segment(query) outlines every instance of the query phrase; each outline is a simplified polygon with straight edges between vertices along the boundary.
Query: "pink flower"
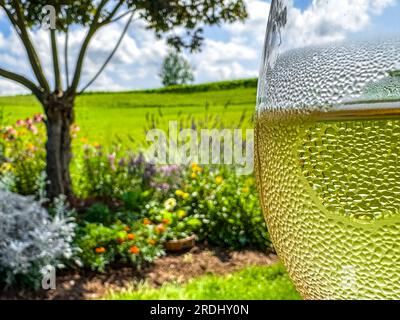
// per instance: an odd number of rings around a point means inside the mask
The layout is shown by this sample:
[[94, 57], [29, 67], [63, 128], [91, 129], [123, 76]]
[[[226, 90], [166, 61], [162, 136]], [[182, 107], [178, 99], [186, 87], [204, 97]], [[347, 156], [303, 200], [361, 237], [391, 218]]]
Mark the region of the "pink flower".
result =
[[113, 153], [108, 155], [108, 159], [110, 162], [114, 162], [116, 158], [116, 155], [117, 154]]
[[38, 130], [36, 126], [32, 124], [30, 125], [28, 125], [28, 130], [30, 130], [35, 136], [38, 132]]
[[15, 139], [17, 134], [17, 131], [12, 127], [7, 127], [4, 133], [4, 139], [8, 140], [10, 141]]
[[28, 117], [25, 121], [25, 123], [28, 127], [32, 125], [33, 125], [33, 120], [29, 118]]
[[33, 120], [34, 118], [34, 122], [37, 123], [42, 122], [44, 118], [45, 117], [41, 114], [35, 114]]
[[12, 135], [16, 135], [17, 133], [17, 131], [12, 127], [8, 127], [6, 131], [8, 133], [6, 134]]
[[16, 121], [16, 126], [24, 126], [25, 125], [25, 121], [20, 119]]
[[114, 153], [112, 153], [108, 155], [108, 160], [110, 164], [112, 170], [113, 170], [117, 169], [115, 168], [115, 164], [116, 154]]

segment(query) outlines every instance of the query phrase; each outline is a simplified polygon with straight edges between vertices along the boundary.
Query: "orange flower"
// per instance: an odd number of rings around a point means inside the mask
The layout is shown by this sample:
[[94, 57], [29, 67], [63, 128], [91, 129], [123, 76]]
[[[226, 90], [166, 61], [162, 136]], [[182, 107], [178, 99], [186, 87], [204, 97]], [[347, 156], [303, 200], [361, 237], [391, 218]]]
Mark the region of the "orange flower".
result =
[[107, 250], [103, 247], [97, 247], [96, 249], [95, 247], [95, 252], [99, 254], [105, 253], [106, 251]]
[[125, 226], [124, 228], [124, 232], [125, 230], [126, 232], [130, 230], [130, 227], [129, 226]]
[[137, 246], [131, 246], [129, 250], [131, 254], [139, 254], [140, 250]]
[[169, 224], [171, 222], [168, 218], [164, 218], [163, 220], [162, 218], [162, 223], [167, 224]]
[[147, 244], [154, 245], [158, 242], [157, 241], [153, 239], [149, 239], [147, 242], [149, 243]]
[[162, 233], [166, 230], [165, 225], [161, 223], [162, 224], [158, 224], [155, 229], [157, 233]]
[[134, 240], [135, 238], [135, 234], [131, 233], [127, 234], [127, 239], [130, 240]]
[[144, 218], [143, 223], [143, 224], [148, 225], [152, 223], [148, 218]]

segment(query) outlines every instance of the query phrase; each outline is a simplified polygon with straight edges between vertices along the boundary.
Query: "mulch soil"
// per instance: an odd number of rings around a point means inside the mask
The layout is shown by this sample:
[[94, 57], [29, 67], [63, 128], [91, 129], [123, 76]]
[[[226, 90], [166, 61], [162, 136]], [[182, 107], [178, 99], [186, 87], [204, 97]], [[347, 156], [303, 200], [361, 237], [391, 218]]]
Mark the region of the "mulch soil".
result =
[[269, 265], [279, 261], [274, 253], [266, 253], [252, 250], [234, 251], [222, 248], [212, 247], [202, 245], [193, 248], [186, 252], [169, 254], [156, 260], [154, 263], [139, 270], [125, 266], [114, 266], [103, 273], [99, 273], [86, 270], [66, 271], [57, 273], [57, 288], [53, 290], [40, 290], [35, 292], [31, 291], [0, 288], [0, 300], [5, 299], [62, 299], [66, 300], [87, 299], [100, 299], [110, 290], [117, 290], [137, 284], [144, 281], [156, 288], [164, 283], [172, 281], [180, 283], [184, 283], [193, 278], [206, 274], [213, 274], [222, 275], [231, 273], [251, 265]]

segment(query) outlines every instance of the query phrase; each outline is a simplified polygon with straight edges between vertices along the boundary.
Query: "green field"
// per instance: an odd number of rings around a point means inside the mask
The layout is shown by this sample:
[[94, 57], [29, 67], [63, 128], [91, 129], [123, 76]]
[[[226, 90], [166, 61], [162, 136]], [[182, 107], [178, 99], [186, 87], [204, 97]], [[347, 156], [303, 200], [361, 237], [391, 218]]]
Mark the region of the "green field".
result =
[[[165, 130], [168, 120], [180, 120], [187, 125], [191, 123], [191, 118], [198, 120], [202, 119], [210, 125], [219, 119], [227, 126], [236, 127], [244, 111], [245, 115], [245, 120], [240, 127], [248, 128], [252, 127], [251, 118], [254, 112], [256, 99], [256, 80], [252, 80], [225, 82], [181, 87], [177, 88], [113, 93], [90, 93], [78, 97], [76, 103], [76, 122], [81, 129], [79, 136], [87, 138], [92, 142], [108, 145], [112, 142], [120, 140], [127, 143], [133, 140], [135, 145], [145, 140], [145, 127], [154, 114], [156, 126]], [[0, 97], [0, 110], [3, 120], [3, 124], [13, 124], [16, 120], [25, 118], [42, 111], [40, 106], [33, 96], [14, 96], [12, 97]]]
[[201, 277], [195, 278], [184, 285], [170, 283], [164, 284], [160, 289], [154, 289], [147, 285], [142, 285], [137, 288], [125, 290], [120, 292], [113, 292], [106, 296], [106, 299], [127, 300], [157, 300], [172, 299], [195, 300], [199, 299], [224, 300], [297, 300], [301, 299], [300, 295], [297, 293], [284, 268], [281, 264], [276, 264], [271, 266], [252, 266], [226, 276], [207, 275]]

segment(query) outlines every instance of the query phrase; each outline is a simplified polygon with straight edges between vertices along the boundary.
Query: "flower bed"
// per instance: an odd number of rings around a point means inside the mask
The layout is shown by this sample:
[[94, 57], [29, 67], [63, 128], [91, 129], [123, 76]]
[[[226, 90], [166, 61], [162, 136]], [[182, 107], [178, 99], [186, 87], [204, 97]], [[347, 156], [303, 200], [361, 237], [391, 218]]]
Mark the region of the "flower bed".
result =
[[[74, 244], [81, 249], [75, 258], [79, 258], [83, 265], [94, 270], [103, 271], [111, 264], [118, 262], [140, 267], [165, 254], [165, 245], [167, 241], [183, 239], [196, 235], [198, 241], [235, 249], [250, 247], [261, 249], [267, 248], [270, 244], [264, 220], [259, 206], [258, 195], [253, 176], [236, 176], [234, 169], [227, 166], [203, 166], [196, 164], [185, 166], [170, 165], [156, 166], [147, 162], [142, 155], [124, 149], [117, 144], [107, 148], [83, 138], [76, 138], [75, 153], [71, 168], [78, 205], [74, 214], [76, 225]], [[0, 134], [5, 138], [0, 141], [0, 188], [5, 188], [15, 193], [32, 195], [39, 199], [44, 197], [45, 177], [43, 173], [45, 165], [44, 134], [43, 116], [37, 115], [33, 118], [18, 122], [13, 126], [0, 129]], [[79, 128], [75, 125], [72, 129], [73, 135], [77, 135]]]

